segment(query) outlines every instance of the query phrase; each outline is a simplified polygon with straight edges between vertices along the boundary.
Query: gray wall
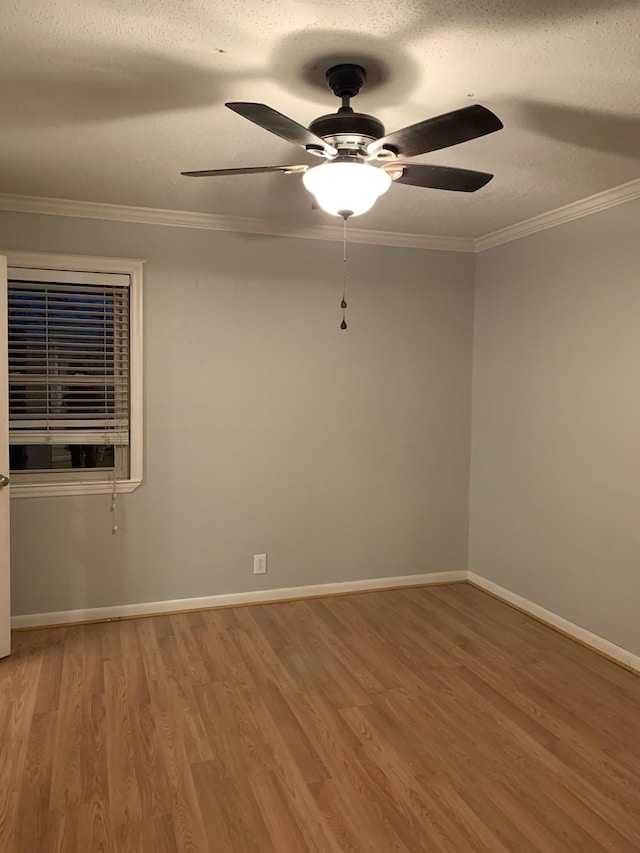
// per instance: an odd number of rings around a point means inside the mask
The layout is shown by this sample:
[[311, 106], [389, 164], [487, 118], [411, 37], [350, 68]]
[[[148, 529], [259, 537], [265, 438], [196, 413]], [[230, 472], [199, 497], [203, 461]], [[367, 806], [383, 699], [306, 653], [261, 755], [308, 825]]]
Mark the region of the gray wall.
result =
[[[13, 613], [20, 614], [179, 598], [247, 590], [467, 568], [467, 549], [474, 257], [467, 255], [355, 245], [350, 249], [348, 332], [339, 331], [342, 247], [336, 243], [5, 213], [0, 214], [0, 245], [6, 248], [148, 258], [145, 287], [146, 421], [145, 483], [140, 489], [119, 499], [119, 534], [110, 535], [109, 496], [13, 500], [12, 505], [12, 559]], [[268, 575], [253, 577], [252, 554], [268, 552]]]
[[470, 542], [470, 569], [637, 654], [640, 648], [640, 202], [633, 202], [493, 249], [478, 256], [475, 327]]

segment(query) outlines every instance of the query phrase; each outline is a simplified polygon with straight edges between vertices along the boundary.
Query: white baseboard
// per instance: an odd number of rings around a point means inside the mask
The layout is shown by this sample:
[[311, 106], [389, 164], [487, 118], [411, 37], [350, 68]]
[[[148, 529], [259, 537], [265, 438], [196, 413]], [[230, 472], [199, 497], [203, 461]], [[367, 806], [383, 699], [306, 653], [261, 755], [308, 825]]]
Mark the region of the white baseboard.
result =
[[583, 644], [597, 651], [639, 674], [640, 674], [640, 656], [633, 653], [530, 601], [472, 572], [467, 572], [468, 581], [498, 598], [515, 606], [551, 627], [556, 629]]
[[171, 612], [204, 609], [255, 603], [261, 603], [336, 595], [353, 592], [373, 591], [397, 587], [404, 587], [463, 582], [467, 580], [467, 570], [350, 581], [286, 588], [278, 588], [182, 599], [44, 613], [13, 616], [11, 620], [12, 629], [21, 629], [91, 621], [106, 621]]
[[406, 587], [456, 583], [468, 581], [505, 602], [511, 604], [542, 622], [630, 669], [640, 674], [640, 656], [621, 647], [473, 572], [461, 571], [446, 571], [436, 573], [420, 574], [293, 587], [249, 591], [191, 598], [13, 616], [11, 620], [12, 629], [22, 629], [85, 622], [113, 620], [173, 612], [282, 601]]

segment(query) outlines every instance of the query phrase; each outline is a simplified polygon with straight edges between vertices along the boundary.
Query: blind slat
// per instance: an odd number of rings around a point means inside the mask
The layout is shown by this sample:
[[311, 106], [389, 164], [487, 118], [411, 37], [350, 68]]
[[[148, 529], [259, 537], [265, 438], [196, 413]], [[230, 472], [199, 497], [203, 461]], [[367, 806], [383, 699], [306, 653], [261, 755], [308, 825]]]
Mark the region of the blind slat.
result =
[[65, 387], [98, 387], [102, 388], [119, 384], [128, 386], [129, 380], [128, 370], [123, 370], [105, 377], [100, 371], [92, 374], [72, 374], [62, 373], [45, 375], [40, 373], [18, 373], [9, 375], [9, 387], [17, 392], [28, 387], [44, 385], [58, 388]]
[[86, 445], [113, 444], [121, 446], [129, 444], [128, 432], [115, 429], [103, 434], [93, 431], [83, 430], [79, 428], [55, 432], [43, 430], [26, 430], [22, 432], [11, 432], [9, 441], [10, 445], [42, 445], [46, 444], [59, 445], [82, 444]]

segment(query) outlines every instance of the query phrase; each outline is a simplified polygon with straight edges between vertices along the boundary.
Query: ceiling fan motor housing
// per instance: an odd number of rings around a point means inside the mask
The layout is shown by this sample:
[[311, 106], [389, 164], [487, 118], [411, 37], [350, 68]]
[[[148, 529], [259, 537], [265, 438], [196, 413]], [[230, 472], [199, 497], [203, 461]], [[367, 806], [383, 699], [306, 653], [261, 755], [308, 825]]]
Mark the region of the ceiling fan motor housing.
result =
[[309, 126], [309, 130], [318, 136], [333, 142], [335, 137], [338, 141], [353, 137], [355, 145], [361, 139], [365, 142], [383, 137], [385, 133], [384, 125], [374, 116], [355, 112], [350, 109], [316, 118]]

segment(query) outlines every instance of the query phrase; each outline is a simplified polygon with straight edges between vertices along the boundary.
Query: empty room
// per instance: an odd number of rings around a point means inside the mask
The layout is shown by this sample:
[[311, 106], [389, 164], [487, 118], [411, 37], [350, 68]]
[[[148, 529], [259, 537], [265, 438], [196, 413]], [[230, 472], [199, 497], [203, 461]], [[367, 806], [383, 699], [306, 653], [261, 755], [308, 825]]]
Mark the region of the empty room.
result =
[[225, 6], [197, 0], [32, 0], [0, 11], [0, 849], [5, 853], [625, 853], [640, 851], [640, 518], [640, 8], [635, 0], [511, 0], [507, 4], [400, 0], [396, 4], [244, 0]]

